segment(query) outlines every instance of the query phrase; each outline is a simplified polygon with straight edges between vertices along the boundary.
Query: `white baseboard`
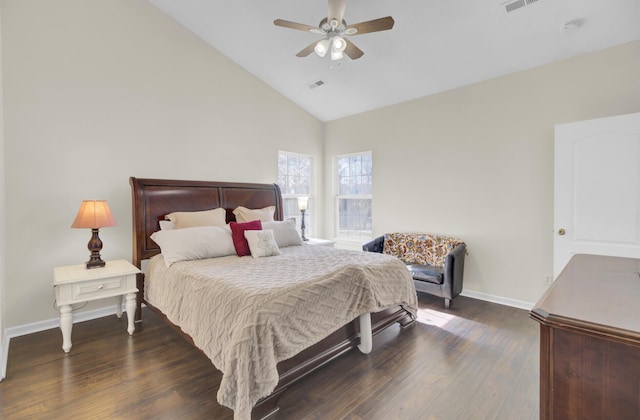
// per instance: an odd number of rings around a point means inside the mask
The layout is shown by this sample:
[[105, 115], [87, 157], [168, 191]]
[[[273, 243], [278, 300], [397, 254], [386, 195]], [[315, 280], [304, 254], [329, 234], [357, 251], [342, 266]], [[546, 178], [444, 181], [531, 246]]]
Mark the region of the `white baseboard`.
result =
[[[8, 352], [9, 342], [11, 338], [25, 335], [59, 327], [59, 317], [46, 320], [9, 328], [5, 330], [2, 360], [4, 363]], [[534, 303], [484, 293], [466, 289], [460, 294], [463, 296], [500, 304], [527, 310], [532, 310]], [[115, 314], [116, 312], [114, 306], [110, 306], [82, 312], [74, 313], [73, 318], [74, 323], [87, 321]], [[123, 313], [126, 313], [126, 309], [123, 304]]]
[[[51, 319], [9, 328], [5, 329], [4, 342], [1, 351], [2, 351], [0, 363], [0, 381], [5, 377], [8, 356], [9, 344], [11, 338], [17, 337], [50, 329], [59, 327], [59, 317]], [[465, 289], [461, 294], [463, 296], [527, 310], [532, 310], [534, 303], [503, 297]], [[73, 318], [74, 323], [87, 321], [115, 314], [116, 312], [114, 306], [110, 306], [89, 311], [74, 313]], [[123, 313], [127, 309], [123, 307]]]
[[464, 296], [481, 300], [513, 307], [521, 309], [530, 310], [534, 307], [535, 303], [518, 300], [484, 293], [466, 289], [462, 291], [461, 295]]
[[[5, 332], [5, 338], [9, 339], [54, 328], [58, 328], [60, 319], [57, 317], [46, 320], [14, 327], [7, 328]], [[111, 305], [110, 306], [82, 312], [73, 312], [73, 323], [77, 323], [112, 315], [116, 313], [115, 306]], [[126, 313], [126, 309], [122, 311]]]
[[0, 368], [0, 381], [2, 381], [6, 376], [6, 372], [8, 357], [9, 342], [9, 338], [5, 335], [3, 340], [2, 347], [0, 350], [1, 351]]

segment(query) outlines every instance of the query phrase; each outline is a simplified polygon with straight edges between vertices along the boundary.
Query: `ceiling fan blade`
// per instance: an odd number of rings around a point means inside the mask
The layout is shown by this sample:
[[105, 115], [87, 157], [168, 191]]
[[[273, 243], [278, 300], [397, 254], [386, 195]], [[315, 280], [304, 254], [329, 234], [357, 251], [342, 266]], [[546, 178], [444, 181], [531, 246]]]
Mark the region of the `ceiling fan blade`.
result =
[[344, 14], [346, 6], [346, 0], [328, 0], [328, 21], [330, 24], [333, 19], [337, 20], [338, 26], [342, 24]]
[[309, 55], [313, 52], [315, 47], [318, 42], [319, 41], [315, 41], [306, 47], [296, 54], [297, 57], [305, 57]]
[[365, 53], [354, 44], [350, 41], [348, 39], [344, 38], [344, 39], [346, 43], [346, 47], [344, 51], [344, 53], [352, 59], [355, 60], [363, 56], [364, 54]]
[[[356, 35], [380, 31], [388, 30], [392, 29], [394, 25], [394, 19], [390, 16], [385, 17], [368, 21], [354, 24], [350, 25], [345, 29], [345, 33], [352, 35]], [[351, 33], [350, 29], [354, 29], [357, 31], [355, 33]]]
[[287, 28], [316, 33], [323, 34], [325, 33], [316, 27], [298, 23], [285, 20], [281, 19], [274, 20], [274, 25]]

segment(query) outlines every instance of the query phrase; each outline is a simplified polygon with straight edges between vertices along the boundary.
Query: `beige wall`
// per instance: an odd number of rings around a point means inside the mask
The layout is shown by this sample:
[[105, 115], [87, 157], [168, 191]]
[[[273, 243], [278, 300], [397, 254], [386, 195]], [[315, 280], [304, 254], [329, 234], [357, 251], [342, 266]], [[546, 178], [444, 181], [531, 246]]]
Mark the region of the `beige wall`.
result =
[[[373, 216], [375, 235], [393, 231], [432, 231], [460, 236], [467, 242], [469, 254], [466, 261], [465, 290], [524, 302], [534, 303], [545, 290], [544, 278], [552, 274], [553, 222], [553, 148], [555, 124], [640, 111], [640, 41], [499, 78], [467, 87], [327, 123], [325, 127], [325, 164], [330, 165], [332, 155], [373, 150], [374, 180]], [[327, 199], [325, 227], [333, 226], [331, 202]], [[331, 197], [331, 183], [326, 183], [324, 196]]]
[[[9, 327], [55, 318], [51, 281], [52, 267], [86, 261], [89, 232], [69, 228], [82, 199], [107, 199], [120, 226], [101, 230], [105, 259], [131, 258], [131, 229], [129, 176], [261, 182], [276, 182], [278, 149], [314, 155], [317, 180], [334, 155], [372, 149], [374, 158], [374, 232], [421, 230], [449, 233], [463, 237], [469, 245], [466, 275], [466, 290], [533, 303], [544, 290], [544, 277], [552, 272], [553, 124], [640, 111], [640, 42], [622, 46], [395, 106], [323, 124], [231, 62], [143, 0], [2, 0], [5, 166], [7, 227], [5, 325]], [[328, 173], [324, 183], [325, 236], [332, 236], [331, 177]], [[93, 302], [85, 310], [105, 305]], [[322, 203], [322, 190], [315, 197]]]
[[[321, 163], [322, 145], [322, 123], [227, 59], [144, 0], [4, 0], [2, 21], [5, 107], [7, 244], [6, 327], [11, 327], [56, 317], [51, 284], [53, 267], [87, 261], [90, 231], [69, 229], [82, 199], [107, 199], [119, 226], [100, 230], [104, 244], [103, 259], [131, 258], [131, 210], [129, 176], [259, 182], [277, 182], [277, 151], [282, 150], [311, 154]], [[94, 302], [85, 309], [106, 305]]]
[[2, 6], [0, 3], [0, 381], [5, 377], [6, 371], [6, 361], [8, 346], [5, 349], [5, 281], [6, 277], [5, 254], [5, 164], [4, 141], [4, 125], [3, 121], [4, 109], [3, 103], [2, 66]]

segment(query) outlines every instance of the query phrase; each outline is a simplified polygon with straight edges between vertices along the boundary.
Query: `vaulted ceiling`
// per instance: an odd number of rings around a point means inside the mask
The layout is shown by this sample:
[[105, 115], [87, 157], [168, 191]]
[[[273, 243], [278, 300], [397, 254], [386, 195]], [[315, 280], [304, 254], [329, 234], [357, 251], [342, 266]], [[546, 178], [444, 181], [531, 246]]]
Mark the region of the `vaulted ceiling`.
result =
[[348, 0], [344, 17], [348, 25], [387, 16], [393, 16], [396, 25], [391, 30], [353, 36], [348, 38], [365, 53], [360, 59], [352, 60], [346, 57], [332, 66], [328, 55], [322, 59], [313, 53], [301, 59], [295, 54], [322, 36], [317, 34], [274, 26], [273, 21], [278, 18], [314, 26], [328, 15], [327, 0], [150, 0], [153, 4], [245, 69], [321, 120], [327, 121], [460, 87], [624, 43], [640, 39], [640, 0]]

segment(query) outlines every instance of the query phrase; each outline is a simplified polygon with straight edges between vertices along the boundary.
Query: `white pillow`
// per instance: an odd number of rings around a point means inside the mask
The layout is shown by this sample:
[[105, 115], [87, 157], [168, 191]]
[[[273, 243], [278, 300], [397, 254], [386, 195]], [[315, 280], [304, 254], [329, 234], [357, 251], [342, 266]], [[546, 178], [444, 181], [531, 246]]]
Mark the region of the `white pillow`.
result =
[[245, 230], [244, 235], [247, 240], [251, 254], [255, 258], [282, 255], [274, 238], [272, 230]]
[[174, 223], [177, 229], [200, 226], [226, 226], [226, 211], [223, 207], [210, 210], [191, 212], [173, 212], [165, 216], [165, 219], [169, 220]]
[[284, 221], [264, 222], [262, 225], [263, 229], [269, 229], [273, 230], [274, 235], [277, 245], [281, 248], [291, 246], [302, 245], [303, 242], [297, 230], [296, 231], [295, 219], [288, 219]]
[[176, 229], [176, 227], [174, 223], [168, 220], [163, 220], [159, 221], [160, 230], [172, 230]]
[[167, 267], [178, 261], [194, 260], [232, 255], [237, 255], [233, 242], [230, 228], [226, 226], [222, 227], [212, 226], [204, 226], [202, 227], [197, 227], [169, 230], [163, 230], [155, 232], [151, 235], [151, 239], [159, 245]]
[[270, 222], [274, 221], [274, 216], [275, 206], [270, 206], [260, 209], [249, 209], [242, 206], [238, 206], [233, 212], [236, 218], [236, 221], [240, 223], [247, 222], [255, 220], [259, 220], [262, 222]]

